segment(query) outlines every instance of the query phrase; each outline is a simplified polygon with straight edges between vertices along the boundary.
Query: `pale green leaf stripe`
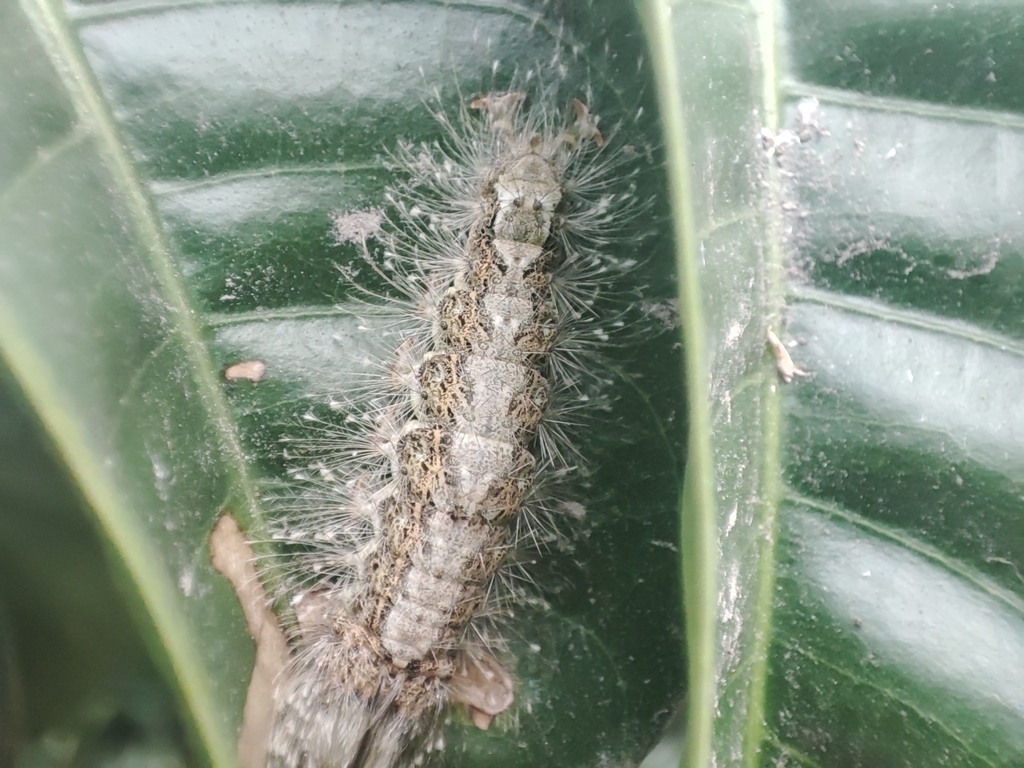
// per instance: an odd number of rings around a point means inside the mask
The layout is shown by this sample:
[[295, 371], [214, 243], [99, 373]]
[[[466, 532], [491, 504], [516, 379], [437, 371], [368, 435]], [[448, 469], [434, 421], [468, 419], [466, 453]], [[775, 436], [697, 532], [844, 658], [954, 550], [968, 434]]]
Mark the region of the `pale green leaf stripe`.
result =
[[[196, 651], [189, 629], [172, 607], [180, 598], [173, 587], [153, 565], [161, 560], [138, 521], [137, 511], [126, 507], [125, 500], [91, 451], [89, 440], [74, 417], [58, 405], [62, 399], [58, 375], [36, 351], [22, 341], [17, 318], [0, 313], [0, 323], [8, 360], [19, 379], [32, 385], [23, 387], [109, 537], [139, 588], [139, 595], [166, 649], [167, 658], [193, 717], [194, 723], [214, 765], [234, 766], [235, 734], [215, 730], [215, 723], [224, 722], [212, 709], [212, 682]], [[82, 122], [98, 142], [136, 227], [137, 235], [162, 286], [163, 296], [176, 316], [175, 332], [182, 340], [204, 402], [217, 424], [246, 504], [255, 511], [257, 494], [248, 476], [226, 402], [182, 286], [178, 280], [147, 195], [118, 136], [115, 126], [70, 30], [63, 11], [57, 3], [44, 0], [21, 0], [21, 5], [55, 66]]]

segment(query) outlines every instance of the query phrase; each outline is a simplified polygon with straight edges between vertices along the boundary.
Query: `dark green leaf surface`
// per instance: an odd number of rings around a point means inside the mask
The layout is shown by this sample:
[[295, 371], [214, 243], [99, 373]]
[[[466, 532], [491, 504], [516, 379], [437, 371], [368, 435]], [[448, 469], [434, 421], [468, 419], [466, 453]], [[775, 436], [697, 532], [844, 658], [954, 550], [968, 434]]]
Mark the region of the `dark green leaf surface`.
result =
[[[1024, 75], [1023, 12], [1014, 5], [818, 2], [782, 4], [648, 3], [668, 130], [677, 222], [682, 224], [681, 255], [692, 413], [683, 537], [698, 562], [686, 562], [692, 694], [687, 765], [999, 766], [1024, 764], [1024, 397], [1021, 236], [1024, 232], [1024, 123], [1018, 85]], [[797, 365], [813, 374], [782, 385], [763, 343], [769, 327], [783, 336]]]
[[[389, 174], [382, 157], [400, 141], [434, 140], [442, 132], [423, 100], [436, 87], [447, 110], [481, 89], [505, 86], [513, 70], [548, 61], [556, 50], [577, 69], [568, 76], [591, 87], [605, 126], [625, 122], [624, 140], [641, 149], [660, 144], [652, 91], [638, 65], [644, 46], [631, 9], [614, 2], [549, 9], [550, 17], [520, 5], [424, 3], [66, 3], [27, 0], [0, 10], [0, 93], [14, 95], [0, 105], [0, 348], [121, 563], [207, 761], [230, 766], [252, 652], [232, 591], [209, 567], [205, 538], [219, 513], [228, 508], [248, 524], [259, 526], [261, 487], [280, 481], [285, 469], [279, 437], [295, 432], [310, 409], [328, 416], [331, 397], [344, 398], [372, 347], [359, 319], [340, 304], [353, 293], [337, 266], [364, 267], [358, 247], [337, 243], [331, 225], [335, 214], [382, 207]], [[610, 408], [597, 412], [580, 441], [594, 471], [580, 491], [588, 515], [573, 549], [552, 557], [536, 571], [545, 604], [520, 611], [510, 640], [518, 660], [518, 729], [452, 730], [446, 755], [451, 765], [594, 765], [600, 760], [635, 761], [654, 740], [681, 691], [675, 508], [684, 417], [675, 336], [649, 313], [624, 343], [610, 345], [605, 374]], [[670, 236], [650, 236], [666, 213], [658, 206], [624, 225], [621, 255], [641, 262], [614, 291], [653, 307], [673, 296]], [[267, 362], [267, 376], [258, 384], [222, 381], [222, 368], [255, 357]], [[665, 198], [656, 162], [640, 179], [639, 197]]]
[[9, 766], [99, 765], [102, 760], [136, 765], [159, 764], [169, 768], [187, 765], [187, 750], [174, 696], [156, 670], [138, 633], [131, 631], [132, 619], [104, 557], [104, 547], [76, 492], [53, 455], [49, 454], [31, 414], [14, 392], [6, 371], [0, 371], [0, 765]]

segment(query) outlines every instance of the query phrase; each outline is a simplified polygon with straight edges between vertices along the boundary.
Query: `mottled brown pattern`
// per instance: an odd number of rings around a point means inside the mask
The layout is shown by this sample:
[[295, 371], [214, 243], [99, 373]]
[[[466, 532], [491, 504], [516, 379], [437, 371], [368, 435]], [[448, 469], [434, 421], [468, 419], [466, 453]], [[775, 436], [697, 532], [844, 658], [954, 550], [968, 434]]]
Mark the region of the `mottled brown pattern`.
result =
[[509, 420], [517, 426], [519, 439], [525, 441], [529, 439], [541, 420], [550, 402], [550, 394], [548, 380], [538, 371], [534, 369], [530, 371], [530, 378], [525, 387], [515, 393], [509, 404]]
[[[418, 365], [414, 399], [421, 422], [407, 425], [397, 442], [396, 479], [400, 490], [382, 513], [386, 533], [374, 564], [372, 625], [395, 647], [415, 656], [409, 621], [432, 614], [446, 626], [422, 629], [439, 643], [454, 642], [484, 600], [488, 582], [502, 562], [511, 536], [506, 524], [517, 515], [533, 482], [536, 461], [530, 449], [534, 433], [548, 405], [550, 387], [545, 374], [546, 359], [557, 337], [558, 323], [550, 293], [551, 272], [558, 258], [549, 244], [554, 210], [547, 201], [561, 199], [557, 169], [540, 152], [543, 142], [531, 142], [526, 150], [495, 169], [485, 187], [484, 214], [467, 236], [462, 264], [440, 301], [435, 348]], [[443, 546], [425, 523], [438, 515], [452, 522], [464, 521], [467, 529]], [[460, 561], [458, 575], [431, 565], [433, 550], [443, 551], [445, 561]], [[423, 595], [443, 594], [451, 602], [438, 613], [422, 603]], [[473, 445], [477, 452], [470, 466], [461, 462]], [[402, 664], [422, 663], [428, 655], [402, 659]]]
[[398, 448], [399, 453], [398, 468], [404, 480], [404, 490], [409, 503], [427, 503], [445, 493], [447, 480], [449, 448], [451, 443], [451, 434], [442, 424], [436, 424], [431, 426], [418, 427], [408, 432], [400, 438]]
[[463, 379], [462, 356], [456, 353], [431, 353], [426, 356], [419, 367], [417, 378], [418, 392], [423, 413], [423, 417], [451, 424], [457, 413], [464, 413], [471, 405], [468, 392]]
[[477, 290], [451, 288], [445, 293], [439, 312], [440, 323], [439, 346], [459, 350], [467, 350], [475, 347], [486, 346], [490, 338], [491, 325], [487, 317], [481, 313], [480, 294]]

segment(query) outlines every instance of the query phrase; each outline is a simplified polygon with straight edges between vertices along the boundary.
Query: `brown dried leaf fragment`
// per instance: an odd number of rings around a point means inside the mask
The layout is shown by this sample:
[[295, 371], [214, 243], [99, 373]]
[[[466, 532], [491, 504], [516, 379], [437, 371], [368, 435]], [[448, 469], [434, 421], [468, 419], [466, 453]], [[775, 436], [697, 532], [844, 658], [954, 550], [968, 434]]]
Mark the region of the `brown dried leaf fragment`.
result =
[[791, 383], [794, 377], [808, 377], [812, 374], [797, 367], [785, 346], [774, 332], [770, 328], [767, 332], [767, 341], [773, 352], [776, 362], [776, 367], [779, 375], [785, 383]]
[[510, 707], [514, 701], [514, 683], [506, 669], [493, 655], [473, 656], [466, 654], [462, 657], [460, 666], [450, 680], [448, 688], [450, 699], [453, 703], [462, 703], [468, 707], [471, 719], [475, 726], [482, 730], [487, 730], [493, 718]]
[[243, 723], [238, 742], [238, 765], [242, 768], [263, 768], [266, 764], [266, 746], [274, 715], [273, 697], [275, 681], [288, 662], [289, 653], [286, 638], [269, 606], [269, 601], [255, 570], [253, 553], [237, 523], [229, 512], [220, 517], [209, 538], [212, 566], [230, 582], [242, 607], [249, 632], [256, 644], [254, 667], [243, 712]]
[[470, 102], [470, 108], [481, 111], [487, 115], [491, 123], [492, 129], [497, 132], [514, 133], [515, 129], [514, 120], [526, 98], [525, 93], [516, 91], [489, 93]]
[[579, 99], [574, 99], [573, 104], [575, 115], [574, 128], [579, 141], [593, 141], [598, 148], [604, 147], [605, 140], [598, 127], [598, 117], [592, 114], [588, 106]]

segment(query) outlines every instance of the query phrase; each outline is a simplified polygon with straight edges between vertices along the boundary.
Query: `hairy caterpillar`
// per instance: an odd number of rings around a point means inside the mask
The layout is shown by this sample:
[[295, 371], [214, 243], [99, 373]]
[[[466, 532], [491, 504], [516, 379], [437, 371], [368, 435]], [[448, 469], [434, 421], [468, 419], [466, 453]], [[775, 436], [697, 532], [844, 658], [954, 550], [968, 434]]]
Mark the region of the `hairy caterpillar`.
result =
[[388, 768], [420, 754], [447, 704], [464, 704], [481, 729], [514, 703], [515, 683], [491, 646], [486, 615], [500, 610], [499, 576], [523, 542], [544, 535], [540, 520], [551, 513], [537, 478], [563, 476], [574, 464], [560, 433], [565, 411], [584, 399], [579, 368], [586, 352], [585, 331], [596, 328], [593, 304], [608, 264], [578, 232], [597, 233], [633, 196], [631, 187], [614, 193], [605, 187], [610, 163], [599, 158], [605, 140], [586, 104], [579, 97], [564, 105], [542, 88], [529, 96], [521, 90], [491, 93], [473, 100], [457, 124], [437, 115], [450, 132], [447, 146], [406, 146], [396, 153], [396, 165], [411, 174], [413, 182], [389, 193], [399, 219], [387, 241], [384, 268], [368, 261], [399, 298], [361, 308], [396, 341], [386, 375], [373, 382], [367, 403], [342, 426], [312, 425], [317, 437], [306, 440], [301, 507], [284, 510], [275, 537], [290, 550], [286, 591], [293, 614], [293, 660], [277, 687], [275, 723], [269, 741], [269, 765], [281, 768]]

